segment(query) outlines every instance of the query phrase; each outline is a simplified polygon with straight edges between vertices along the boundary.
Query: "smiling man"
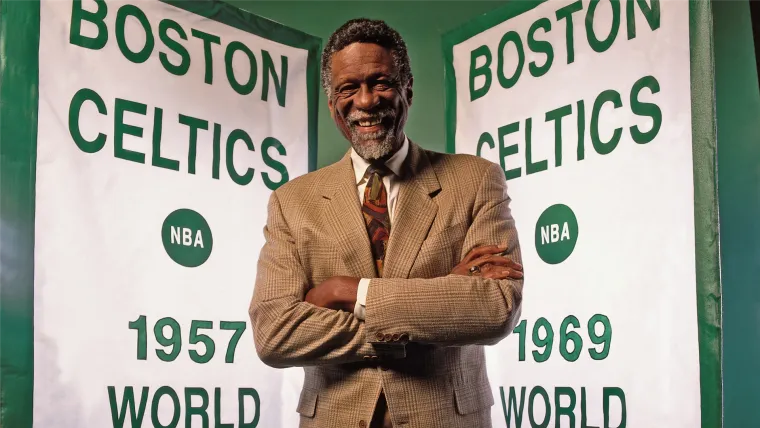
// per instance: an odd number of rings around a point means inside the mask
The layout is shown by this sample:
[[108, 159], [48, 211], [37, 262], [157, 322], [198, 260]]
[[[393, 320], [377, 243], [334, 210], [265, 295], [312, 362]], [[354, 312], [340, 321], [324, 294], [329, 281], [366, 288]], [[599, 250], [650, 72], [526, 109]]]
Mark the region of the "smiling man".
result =
[[413, 97], [413, 79], [406, 45], [398, 33], [381, 21], [358, 19], [347, 22], [330, 37], [322, 57], [322, 81], [333, 120], [352, 147], [339, 162], [295, 179], [273, 192], [250, 313], [258, 356], [271, 367], [305, 367], [305, 380], [298, 407], [302, 427], [418, 427], [475, 428], [491, 426], [490, 409], [494, 402], [485, 367], [484, 345], [495, 344], [508, 335], [519, 320], [522, 296], [522, 270], [519, 246], [503, 172], [499, 166], [475, 156], [436, 153], [422, 149], [406, 136], [404, 128]]

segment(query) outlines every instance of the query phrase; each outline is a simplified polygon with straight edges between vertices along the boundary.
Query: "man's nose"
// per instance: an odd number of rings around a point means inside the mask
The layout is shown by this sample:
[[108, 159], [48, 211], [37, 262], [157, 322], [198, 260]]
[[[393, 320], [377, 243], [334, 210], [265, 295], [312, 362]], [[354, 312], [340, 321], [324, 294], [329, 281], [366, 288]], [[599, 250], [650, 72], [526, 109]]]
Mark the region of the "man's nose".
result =
[[355, 98], [354, 103], [355, 107], [362, 110], [370, 110], [377, 106], [379, 102], [379, 96], [370, 88], [366, 85], [361, 85], [357, 94]]

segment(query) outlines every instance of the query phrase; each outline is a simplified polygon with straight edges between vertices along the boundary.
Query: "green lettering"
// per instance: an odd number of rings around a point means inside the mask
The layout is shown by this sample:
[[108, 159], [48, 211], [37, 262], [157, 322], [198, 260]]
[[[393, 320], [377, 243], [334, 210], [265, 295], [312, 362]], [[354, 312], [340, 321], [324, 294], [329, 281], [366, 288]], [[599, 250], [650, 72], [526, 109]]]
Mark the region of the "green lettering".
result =
[[161, 108], [155, 107], [154, 122], [152, 141], [152, 165], [163, 168], [179, 171], [179, 161], [161, 157], [160, 151], [161, 147], [162, 131], [162, 122], [163, 112]]
[[[209, 418], [207, 410], [209, 403], [209, 397], [207, 391], [202, 388], [187, 387], [185, 390], [185, 405], [186, 409], [185, 414], [185, 427], [196, 426], [192, 424], [192, 417], [196, 415], [201, 417], [201, 423], [203, 428], [209, 428]], [[201, 397], [201, 405], [197, 407], [192, 405], [192, 396], [197, 396]]]
[[[152, 401], [151, 412], [151, 416], [152, 426], [155, 428], [177, 428], [180, 418], [180, 404], [178, 396], [174, 389], [169, 386], [161, 386], [155, 393]], [[165, 394], [172, 400], [173, 408], [173, 417], [167, 425], [162, 424], [158, 417], [158, 413], [160, 401]]]
[[527, 320], [523, 318], [518, 325], [513, 328], [513, 333], [518, 335], [518, 361], [525, 361], [525, 350], [526, 340]]
[[181, 39], [187, 40], [187, 35], [183, 28], [175, 21], [168, 19], [163, 19], [159, 25], [159, 37], [166, 47], [181, 57], [181, 61], [179, 65], [174, 65], [169, 61], [168, 56], [165, 52], [160, 52], [159, 56], [161, 64], [170, 73], [179, 76], [185, 75], [188, 71], [190, 66], [191, 60], [190, 56], [186, 48], [181, 44], [169, 36], [168, 29], [174, 30]]
[[281, 107], [285, 107], [288, 70], [288, 59], [285, 55], [281, 55], [281, 68], [282, 80], [277, 76], [271, 56], [266, 50], [262, 50], [263, 79], [262, 98], [263, 101], [268, 101], [269, 81], [270, 75], [273, 80], [278, 103]]
[[495, 149], [495, 144], [493, 138], [489, 132], [483, 132], [480, 137], [477, 144], [476, 153], [477, 156], [482, 157], [482, 145], [487, 144], [491, 149]]
[[[255, 428], [258, 424], [260, 416], [260, 401], [259, 396], [256, 390], [252, 388], [240, 388], [238, 391], [238, 400], [239, 418], [238, 420], [239, 428]], [[244, 422], [244, 397], [253, 397], [255, 408], [254, 419], [250, 422]]]
[[138, 427], [142, 425], [142, 421], [144, 417], [147, 402], [149, 387], [142, 387], [141, 394], [140, 403], [137, 411], [135, 408], [135, 402], [133, 386], [125, 386], [124, 391], [122, 405], [118, 405], [114, 386], [107, 386], [113, 427], [118, 428], [124, 427], [126, 416], [128, 406], [130, 414], [131, 427]]
[[88, 141], [82, 136], [79, 124], [79, 118], [82, 106], [85, 101], [92, 101], [100, 114], [107, 115], [107, 110], [104, 101], [96, 92], [90, 89], [84, 88], [76, 92], [71, 101], [69, 112], [69, 130], [73, 140], [80, 150], [86, 153], [96, 153], [104, 147], [107, 137], [105, 134], [101, 133], [92, 141]]
[[619, 0], [609, 0], [612, 10], [612, 23], [610, 32], [605, 39], [601, 40], [597, 38], [593, 27], [595, 11], [600, 0], [591, 0], [587, 12], [585, 24], [587, 37], [589, 44], [593, 50], [600, 53], [605, 51], [611, 47], [618, 33], [620, 24], [620, 5]]
[[[242, 95], [246, 95], [251, 93], [255, 86], [257, 77], [257, 63], [252, 51], [247, 46], [240, 42], [234, 41], [227, 45], [227, 48], [225, 54], [225, 60], [226, 74], [231, 87], [237, 92]], [[233, 60], [233, 56], [236, 51], [241, 51], [246, 55], [250, 64], [250, 72], [248, 80], [244, 85], [238, 82], [235, 76], [232, 62]]]
[[619, 142], [622, 134], [622, 128], [618, 128], [614, 130], [613, 135], [609, 141], [605, 142], [601, 141], [599, 133], [599, 114], [603, 104], [609, 101], [613, 103], [614, 108], [618, 108], [622, 106], [620, 94], [613, 90], [605, 90], [596, 99], [592, 110], [590, 130], [592, 143], [597, 153], [604, 155], [611, 153], [615, 149]]
[[500, 164], [505, 173], [506, 180], [517, 178], [521, 176], [521, 169], [518, 167], [508, 170], [506, 168], [506, 163], [505, 158], [510, 155], [517, 154], [519, 149], [517, 143], [509, 146], [505, 146], [504, 138], [509, 134], [519, 131], [519, 122], [515, 122], [498, 128], [499, 150]]
[[[108, 32], [104, 20], [107, 15], [107, 5], [104, 0], [95, 0], [98, 9], [94, 12], [87, 11], [83, 9], [81, 0], [72, 0], [72, 7], [71, 25], [69, 43], [75, 45], [88, 49], [97, 50], [101, 49], [106, 45], [108, 38]], [[82, 36], [81, 31], [82, 21], [87, 21], [93, 23], [97, 28], [97, 36], [93, 37]]]
[[615, 387], [603, 387], [603, 406], [604, 424], [604, 428], [612, 428], [609, 423], [610, 417], [609, 406], [610, 408], [610, 397], [615, 396], [620, 400], [621, 406], [621, 422], [616, 428], [625, 428], [627, 424], [627, 418], [625, 394], [621, 388]]
[[189, 127], [189, 139], [188, 162], [188, 174], [195, 174], [196, 170], [197, 144], [197, 139], [198, 129], [207, 130], [208, 128], [208, 122], [204, 120], [181, 114], [179, 114], [179, 123]]
[[124, 135], [129, 135], [142, 138], [143, 134], [143, 128], [136, 126], [124, 123], [124, 112], [136, 113], [141, 115], [145, 115], [147, 111], [147, 105], [127, 100], [117, 98], [115, 102], [114, 131], [114, 156], [126, 160], [139, 163], [145, 163], [145, 154], [123, 148], [124, 139]]
[[[119, 8], [116, 19], [116, 35], [117, 43], [123, 55], [130, 61], [134, 63], [144, 63], [150, 56], [154, 47], [155, 42], [149, 22], [145, 14], [135, 5], [127, 4]], [[125, 28], [126, 18], [130, 16], [135, 17], [144, 30], [146, 38], [144, 47], [139, 51], [133, 52], [126, 43]]]
[[639, 101], [638, 96], [640, 92], [644, 87], [649, 88], [652, 94], [657, 94], [660, 90], [659, 82], [651, 75], [642, 78], [635, 82], [632, 88], [630, 96], [631, 109], [633, 113], [639, 116], [647, 116], [652, 118], [653, 122], [652, 128], [648, 131], [644, 132], [640, 131], [639, 126], [632, 126], [630, 129], [631, 135], [634, 141], [639, 144], [645, 144], [651, 142], [657, 135], [660, 129], [662, 122], [662, 111], [655, 103], [647, 103]]
[[574, 30], [572, 14], [582, 10], [583, 6], [581, 0], [572, 3], [557, 10], [555, 14], [558, 21], [566, 18], [566, 34], [567, 60], [567, 64], [570, 64], [574, 62]]
[[244, 174], [240, 175], [234, 167], [234, 151], [235, 143], [242, 139], [249, 151], [254, 151], [254, 146], [250, 137], [246, 132], [240, 129], [234, 129], [227, 138], [226, 147], [226, 166], [231, 179], [236, 183], [242, 186], [249, 184], [252, 180], [254, 175], [254, 168], [248, 168]]
[[587, 425], [586, 398], [586, 392], [585, 387], [581, 387], [581, 427], [579, 428], [598, 428], [600, 427]]
[[266, 186], [271, 190], [275, 190], [289, 180], [289, 175], [285, 165], [282, 163], [272, 158], [269, 154], [269, 148], [275, 148], [281, 157], [287, 155], [286, 150], [280, 141], [273, 137], [266, 137], [262, 143], [261, 152], [262, 150], [262, 157], [265, 164], [281, 174], [280, 181], [275, 182], [269, 178], [269, 173], [265, 172], [262, 173], [262, 178]]
[[[551, 402], [545, 389], [540, 386], [535, 386], [531, 391], [529, 398], [528, 413], [529, 411], [529, 419], [532, 427], [537, 428], [547, 428], [551, 418]], [[535, 421], [534, 416], [534, 402], [536, 395], [541, 395], [545, 403], [544, 402], [545, 415], [543, 420], [540, 424]]]
[[562, 165], [562, 118], [563, 118], [572, 114], [572, 109], [571, 105], [566, 105], [546, 113], [545, 122], [554, 121], [555, 147], [555, 167], [558, 167]]
[[213, 149], [212, 172], [212, 178], [219, 179], [220, 175], [220, 153], [221, 131], [221, 125], [217, 123], [214, 123], [213, 138]]
[[[562, 416], [567, 416], [570, 421], [569, 426], [575, 427], [575, 417], [574, 410], [576, 402], [576, 396], [574, 390], [569, 387], [555, 387], [555, 398], [554, 402], [556, 415], [555, 416], [555, 428], [560, 428], [560, 421]], [[561, 406], [560, 400], [562, 396], [568, 396], [570, 400], [569, 406], [565, 407]]]
[[526, 175], [547, 170], [548, 166], [547, 160], [543, 160], [535, 163], [532, 160], [532, 119], [528, 118], [526, 121], [525, 130], [526, 152]]
[[578, 108], [577, 122], [578, 136], [577, 156], [577, 160], [583, 160], [585, 157], [585, 105], [583, 100], [579, 100], [577, 104]]
[[[490, 88], [492, 78], [490, 68], [492, 60], [492, 56], [490, 50], [486, 45], [483, 45], [471, 51], [470, 60], [469, 85], [470, 98], [471, 102], [487, 94], [487, 93]], [[484, 84], [479, 88], [475, 89], [475, 79], [480, 76], [484, 76]], [[479, 67], [475, 66], [479, 57], [485, 57], [485, 63]]]
[[221, 422], [221, 388], [217, 387], [216, 386], [214, 394], [215, 400], [214, 398], [215, 404], [214, 410], [215, 422], [215, 428], [234, 428], [234, 423], [225, 423]]
[[[501, 86], [506, 89], [513, 87], [519, 79], [524, 65], [525, 56], [523, 46], [518, 33], [514, 31], [509, 31], [503, 35], [500, 41], [498, 49], [497, 64], [498, 65], [497, 76]], [[512, 42], [515, 46], [517, 50], [517, 55], [518, 63], [514, 72], [508, 79], [504, 73], [504, 49], [508, 42]]]
[[205, 73], [204, 81], [208, 84], [213, 84], [213, 64], [211, 44], [221, 45], [221, 41], [220, 37], [195, 29], [191, 29], [191, 35], [202, 40], [204, 44]]
[[522, 420], [524, 407], [526, 387], [521, 387], [519, 409], [518, 409], [516, 396], [514, 387], [509, 388], [508, 406], [505, 400], [504, 388], [500, 387], [501, 400], [507, 428], [511, 428], [512, 412], [514, 410], [515, 427], [520, 428], [522, 425]]
[[529, 65], [529, 71], [534, 77], [538, 77], [542, 76], [548, 72], [553, 62], [554, 56], [553, 48], [550, 42], [543, 40], [535, 40], [535, 32], [539, 29], [543, 29], [546, 34], [551, 30], [551, 23], [548, 18], [541, 18], [534, 22], [531, 26], [528, 33], [528, 45], [531, 50], [536, 53], [542, 53], [546, 54], [546, 60], [543, 66], [537, 66], [535, 61], [531, 61]]
[[629, 40], [635, 38], [636, 34], [634, 4], [637, 3], [649, 26], [652, 31], [657, 30], [660, 26], [660, 7], [659, 0], [650, 0], [650, 4], [647, 4], [646, 0], [626, 0], [627, 36]]

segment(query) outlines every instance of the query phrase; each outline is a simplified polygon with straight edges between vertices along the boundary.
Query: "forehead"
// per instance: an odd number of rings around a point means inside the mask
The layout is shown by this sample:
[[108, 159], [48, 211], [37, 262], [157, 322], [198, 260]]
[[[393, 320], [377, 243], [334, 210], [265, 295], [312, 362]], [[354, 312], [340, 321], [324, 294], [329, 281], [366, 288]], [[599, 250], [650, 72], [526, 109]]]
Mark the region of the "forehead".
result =
[[331, 63], [332, 75], [333, 82], [352, 79], [362, 79], [379, 75], [393, 75], [395, 72], [395, 68], [392, 54], [390, 49], [371, 43], [353, 43], [333, 55]]

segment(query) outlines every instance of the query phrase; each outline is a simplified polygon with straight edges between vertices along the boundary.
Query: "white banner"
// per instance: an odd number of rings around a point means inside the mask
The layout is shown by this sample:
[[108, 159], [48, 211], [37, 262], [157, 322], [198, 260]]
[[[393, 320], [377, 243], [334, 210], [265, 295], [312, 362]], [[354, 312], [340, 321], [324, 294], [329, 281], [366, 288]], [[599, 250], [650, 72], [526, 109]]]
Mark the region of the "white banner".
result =
[[296, 403], [303, 376], [301, 369], [277, 370], [266, 367], [256, 356], [247, 311], [255, 281], [258, 252], [262, 245], [267, 203], [271, 190], [314, 167], [318, 39], [216, 2], [101, 1], [47, 1], [41, 4], [39, 71], [39, 115], [36, 181], [34, 364], [34, 426], [43, 428], [164, 427], [276, 427], [297, 425]]
[[695, 263], [694, 195], [691, 128], [689, 3], [685, 1], [559, 1], [514, 3], [503, 10], [486, 15], [447, 36], [450, 112], [450, 139], [456, 152], [474, 154], [503, 165], [524, 255], [525, 285], [522, 320], [511, 337], [487, 350], [488, 369], [497, 404], [492, 412], [495, 427], [651, 427], [692, 428], [700, 426], [700, 375]]

